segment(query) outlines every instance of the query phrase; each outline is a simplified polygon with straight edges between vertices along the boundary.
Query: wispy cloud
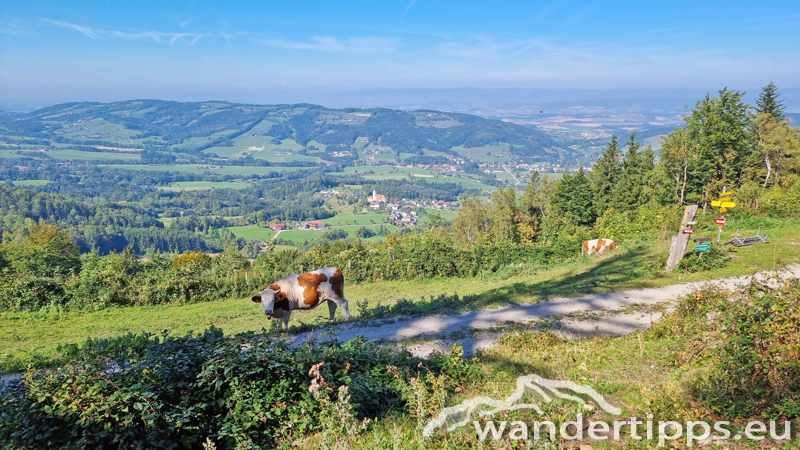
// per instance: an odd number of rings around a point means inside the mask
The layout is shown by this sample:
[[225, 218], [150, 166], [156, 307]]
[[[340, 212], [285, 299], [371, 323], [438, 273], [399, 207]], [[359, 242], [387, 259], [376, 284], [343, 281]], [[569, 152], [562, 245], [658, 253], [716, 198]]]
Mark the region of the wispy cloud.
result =
[[277, 47], [301, 50], [308, 50], [330, 52], [369, 53], [388, 53], [394, 51], [394, 46], [392, 41], [388, 39], [367, 37], [363, 38], [353, 38], [342, 40], [329, 36], [314, 36], [308, 41], [293, 41], [281, 39], [269, 39], [262, 42], [268, 45]]
[[91, 38], [101, 38], [101, 31], [72, 23], [52, 20], [46, 18], [40, 19], [51, 24], [59, 26], [73, 29]]
[[[151, 39], [156, 42], [166, 42], [170, 44], [174, 44], [180, 41], [185, 41], [189, 45], [193, 45], [203, 37], [209, 36], [209, 33], [191, 32], [162, 32], [150, 30], [128, 31], [98, 29], [72, 23], [53, 20], [45, 18], [41, 18], [41, 20], [50, 24], [75, 30], [92, 39], [103, 38], [140, 39]], [[224, 33], [217, 36], [223, 38], [230, 44], [229, 39], [231, 35], [227, 33]]]
[[409, 11], [414, 5], [417, 1], [418, 0], [410, 0], [410, 1], [406, 7], [401, 15], [400, 19], [402, 20]]

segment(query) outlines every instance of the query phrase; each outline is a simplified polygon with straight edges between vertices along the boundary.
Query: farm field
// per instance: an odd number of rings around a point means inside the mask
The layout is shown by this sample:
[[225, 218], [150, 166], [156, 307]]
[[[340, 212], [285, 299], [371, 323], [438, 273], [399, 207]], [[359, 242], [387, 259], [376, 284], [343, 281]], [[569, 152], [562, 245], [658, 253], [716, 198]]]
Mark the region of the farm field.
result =
[[249, 241], [253, 240], [268, 241], [272, 239], [275, 236], [276, 232], [270, 229], [262, 228], [255, 225], [249, 225], [249, 226], [227, 227], [238, 238], [243, 238]]
[[204, 190], [207, 189], [246, 189], [252, 187], [252, 183], [242, 182], [217, 182], [195, 181], [187, 181], [183, 182], [174, 182], [167, 186], [158, 187], [160, 189], [170, 191]]
[[197, 174], [202, 174], [244, 176], [258, 175], [262, 176], [275, 172], [281, 172], [308, 169], [303, 167], [273, 167], [251, 166], [222, 166], [218, 169], [209, 169], [208, 166], [202, 166], [195, 164], [161, 165], [143, 165], [137, 164], [133, 165], [111, 164], [100, 164], [104, 167], [131, 170], [179, 172]]
[[51, 181], [47, 180], [19, 180], [17, 181], [13, 181], [13, 185], [17, 187], [32, 186], [42, 186], [51, 183]]
[[123, 160], [132, 161], [141, 159], [141, 155], [134, 153], [112, 152], [89, 152], [77, 150], [49, 150], [51, 151], [41, 152], [43, 157], [48, 157], [53, 159], [66, 160], [86, 160], [90, 161], [97, 160]]
[[[647, 266], [662, 257], [669, 247], [666, 240], [623, 246], [614, 252], [599, 256], [581, 256], [542, 270], [534, 270], [521, 278], [517, 275], [504, 277], [500, 274], [488, 274], [484, 277], [398, 281], [382, 281], [378, 283], [347, 284], [344, 291], [351, 304], [351, 313], [356, 321], [360, 313], [355, 303], [363, 302], [372, 307], [376, 305], [391, 306], [403, 299], [412, 302], [413, 310], [427, 315], [437, 313], [426, 299], [442, 295], [480, 295], [480, 304], [463, 306], [466, 310], [484, 306], [536, 302], [546, 298], [652, 287], [740, 275], [800, 262], [800, 247], [794, 244], [800, 239], [800, 223], [785, 223], [765, 230], [776, 235], [770, 238], [771, 244], [736, 249], [729, 267], [696, 273], [654, 271]], [[55, 354], [57, 345], [81, 342], [88, 337], [97, 338], [116, 336], [129, 332], [159, 332], [167, 328], [176, 335], [205, 329], [212, 325], [222, 328], [227, 333], [258, 330], [270, 324], [249, 299], [232, 298], [225, 300], [205, 303], [105, 309], [100, 311], [53, 314], [0, 312], [0, 340], [9, 344], [0, 356], [0, 371], [17, 370], [32, 360], [51, 357]], [[293, 313], [291, 325], [316, 324], [323, 325], [327, 316], [327, 308], [318, 308], [314, 311]], [[735, 228], [726, 226], [723, 239], [732, 238]], [[740, 233], [754, 233], [756, 229], [742, 225]], [[288, 231], [281, 233], [308, 233], [312, 232]]]
[[451, 149], [460, 155], [465, 158], [471, 159], [477, 162], [488, 163], [504, 163], [509, 161], [510, 151], [510, 144], [499, 144], [480, 147], [468, 147], [458, 146]]
[[[304, 148], [292, 139], [283, 139], [280, 144], [274, 144], [270, 141], [274, 138], [261, 134], [258, 136], [248, 136], [244, 134], [233, 139], [233, 146], [229, 147], [213, 147], [203, 150], [203, 153], [213, 153], [223, 158], [241, 158], [248, 154], [257, 159], [263, 159], [273, 162], [282, 162], [287, 161], [286, 156], [275, 155], [275, 151], [286, 151], [297, 152]], [[251, 149], [247, 147], [263, 147], [263, 149]], [[317, 158], [304, 157], [313, 160]], [[288, 155], [291, 156], [303, 156], [301, 155]], [[255, 133], [255, 130], [249, 133]]]
[[15, 159], [24, 158], [25, 156], [19, 154], [18, 151], [22, 150], [26, 150], [24, 149], [14, 148], [15, 149], [0, 148], [0, 158], [11, 159]]

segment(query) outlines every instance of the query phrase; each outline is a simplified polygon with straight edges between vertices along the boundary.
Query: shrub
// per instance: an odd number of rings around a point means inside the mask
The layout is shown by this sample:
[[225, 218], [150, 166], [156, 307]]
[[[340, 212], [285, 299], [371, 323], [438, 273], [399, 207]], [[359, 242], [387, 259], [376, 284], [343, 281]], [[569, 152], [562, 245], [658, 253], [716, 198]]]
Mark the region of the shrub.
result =
[[710, 250], [702, 253], [702, 258], [698, 252], [687, 253], [677, 266], [677, 269], [684, 272], [698, 272], [725, 267], [729, 264], [731, 259], [726, 250], [719, 245], [711, 245]]
[[[209, 439], [221, 448], [271, 448], [288, 444], [290, 439], [318, 431], [332, 419], [331, 410], [346, 414], [343, 431], [358, 432], [363, 417], [377, 417], [392, 408], [405, 408], [401, 393], [410, 376], [427, 377], [426, 373], [456, 370], [467, 363], [457, 358], [440, 358], [428, 370], [406, 352], [381, 347], [362, 338], [341, 344], [334, 339], [307, 342], [299, 346], [290, 346], [282, 342], [271, 342], [253, 333], [224, 337], [220, 330], [212, 329], [198, 336], [154, 338], [129, 335], [102, 345], [93, 342], [83, 353], [73, 349], [72, 355], [83, 354], [55, 370], [27, 373], [22, 381], [12, 383], [0, 392], [0, 448], [198, 448]], [[321, 398], [310, 388], [312, 377], [331, 393]]]
[[64, 280], [60, 278], [42, 277], [31, 274], [16, 274], [5, 272], [0, 274], [0, 307], [5, 311], [37, 311], [48, 305], [63, 305], [67, 303], [64, 287]]
[[751, 417], [757, 415], [774, 418], [779, 417], [795, 420], [800, 418], [800, 282], [796, 278], [780, 282], [780, 287], [771, 288], [763, 284], [754, 283], [741, 290], [732, 298], [724, 298], [715, 305], [721, 315], [722, 343], [715, 350], [720, 354], [716, 369], [698, 385], [697, 396], [718, 413], [730, 417]]
[[79, 247], [72, 239], [68, 232], [59, 229], [54, 225], [49, 225], [44, 222], [38, 223], [29, 220], [25, 227], [18, 230], [13, 234], [9, 233], [3, 233], [0, 250], [6, 263], [14, 269], [18, 274], [32, 274], [38, 276], [49, 276], [66, 275], [77, 272], [80, 267], [80, 252]]

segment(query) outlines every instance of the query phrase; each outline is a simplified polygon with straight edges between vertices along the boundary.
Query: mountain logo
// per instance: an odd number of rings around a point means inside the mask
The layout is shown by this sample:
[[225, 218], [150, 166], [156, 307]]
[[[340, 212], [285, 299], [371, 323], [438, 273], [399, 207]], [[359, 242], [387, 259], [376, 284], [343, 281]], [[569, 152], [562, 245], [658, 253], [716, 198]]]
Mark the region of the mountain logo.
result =
[[423, 437], [430, 437], [435, 430], [446, 426], [448, 432], [452, 431], [469, 423], [475, 413], [483, 418], [504, 411], [530, 409], [534, 410], [539, 414], [545, 414], [537, 403], [519, 403], [526, 394], [538, 395], [545, 403], [551, 402], [553, 397], [571, 400], [581, 404], [587, 404], [583, 398], [562, 392], [564, 390], [587, 396], [596, 402], [599, 407], [609, 414], [618, 415], [623, 414], [621, 409], [606, 402], [604, 398], [588, 385], [579, 385], [569, 380], [549, 380], [534, 374], [517, 377], [517, 389], [504, 400], [498, 400], [483, 396], [467, 400], [457, 405], [443, 409], [439, 414], [426, 425], [423, 431]]

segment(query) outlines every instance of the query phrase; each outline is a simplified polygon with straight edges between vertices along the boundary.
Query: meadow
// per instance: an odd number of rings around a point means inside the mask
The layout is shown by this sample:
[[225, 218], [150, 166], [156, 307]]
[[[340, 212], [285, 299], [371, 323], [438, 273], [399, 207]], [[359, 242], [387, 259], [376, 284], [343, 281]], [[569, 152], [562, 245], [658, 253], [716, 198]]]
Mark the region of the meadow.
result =
[[17, 181], [13, 181], [13, 185], [17, 187], [30, 186], [42, 186], [51, 183], [51, 181], [47, 180], [19, 180]]
[[260, 227], [256, 225], [247, 225], [249, 226], [227, 227], [238, 238], [243, 238], [249, 241], [254, 240], [267, 241], [271, 240], [275, 236], [276, 232], [270, 229]]
[[450, 149], [465, 158], [474, 160], [483, 163], [505, 163], [509, 161], [510, 153], [510, 144], [498, 144], [496, 145], [489, 145], [481, 147], [468, 147], [458, 146]]
[[17, 152], [26, 149], [12, 148], [14, 149], [6, 148], [0, 148], [0, 158], [9, 159], [17, 159], [25, 157]]
[[60, 160], [83, 160], [87, 161], [108, 160], [116, 160], [133, 161], [141, 159], [141, 155], [136, 153], [122, 152], [91, 152], [76, 150], [49, 150], [41, 153], [41, 157], [45, 157]]
[[[736, 276], [800, 263], [800, 224], [794, 221], [733, 221], [724, 228], [723, 240], [731, 239], [738, 225], [741, 233], [754, 234], [759, 225], [764, 225], [762, 233], [774, 233], [769, 243], [733, 249], [730, 266], [696, 273], [667, 272], [662, 269], [670, 243], [664, 239], [624, 244], [614, 252], [598, 256], [582, 256], [544, 267], [501, 268], [497, 273], [487, 272], [471, 278], [422, 279], [407, 281], [385, 281], [358, 284], [346, 283], [345, 294], [350, 301], [353, 318], [357, 322], [364, 312], [373, 320], [370, 310], [380, 306], [382, 317], [452, 313], [497, 305], [532, 303], [555, 297], [570, 297], [594, 293], [662, 286], [679, 283]], [[34, 313], [0, 312], [0, 341], [8, 344], [0, 356], [0, 371], [18, 370], [30, 363], [50, 361], [59, 354], [59, 346], [81, 342], [88, 338], [99, 339], [131, 332], [159, 332], [167, 328], [175, 335], [201, 331], [213, 325], [228, 333], [259, 330], [270, 324], [249, 299], [231, 298], [226, 300], [203, 303], [105, 309], [97, 311], [66, 312], [57, 310]], [[325, 325], [328, 312], [325, 307], [293, 314], [291, 325], [296, 330]], [[280, 237], [297, 242], [322, 235], [322, 231], [289, 231], [281, 232]], [[716, 230], [709, 228], [697, 234], [710, 235]]]

